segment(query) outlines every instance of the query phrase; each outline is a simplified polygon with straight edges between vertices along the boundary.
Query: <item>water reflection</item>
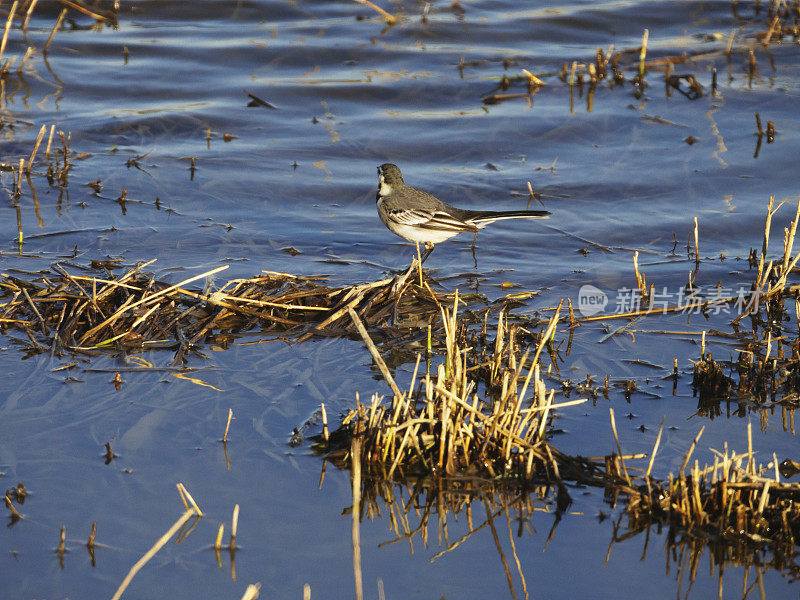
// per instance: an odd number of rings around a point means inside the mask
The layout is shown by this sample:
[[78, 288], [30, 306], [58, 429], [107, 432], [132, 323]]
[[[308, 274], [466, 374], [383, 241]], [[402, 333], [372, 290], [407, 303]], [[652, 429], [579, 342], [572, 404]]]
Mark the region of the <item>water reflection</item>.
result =
[[[440, 548], [430, 559], [431, 563], [470, 544], [482, 532], [489, 533], [508, 587], [508, 597], [514, 599], [536, 597], [536, 580], [526, 577], [527, 554], [520, 557], [517, 544], [522, 537], [536, 539], [543, 553], [558, 535], [558, 526], [565, 514], [585, 519], [580, 513], [568, 513], [570, 508], [558, 486], [551, 484], [534, 485], [520, 491], [518, 485], [473, 478], [416, 479], [400, 482], [378, 481], [367, 477], [362, 484], [360, 470], [352, 472], [353, 504], [342, 512], [353, 516], [353, 559], [356, 596], [361, 597], [361, 554], [359, 528], [364, 521], [387, 523], [396, 536], [377, 545], [379, 549], [402, 543], [412, 556], [420, 545], [425, 549]], [[651, 519], [641, 519], [636, 511], [622, 511], [610, 521], [610, 536], [604, 561], [607, 566], [614, 562], [614, 547], [638, 539], [642, 547], [640, 561], [647, 561], [654, 539], [664, 546], [655, 553], [664, 559], [666, 575], [672, 579], [676, 596], [685, 598], [704, 596], [708, 587], [705, 583], [692, 595], [695, 583], [703, 577], [699, 567], [706, 559], [709, 563], [708, 580], [716, 586], [720, 597], [749, 598], [755, 586], [763, 590], [765, 576], [774, 571], [790, 579], [800, 576], [797, 554], [791, 546], [756, 547], [745, 538], [735, 541], [728, 537], [689, 533], [675, 525], [654, 523]], [[609, 510], [617, 511], [616, 493], [605, 494]], [[577, 578], [583, 577], [578, 563], [565, 567]], [[481, 563], [480, 569], [491, 569], [491, 560]], [[544, 520], [545, 528], [539, 531], [535, 524]], [[477, 544], [486, 548], [485, 538]]]

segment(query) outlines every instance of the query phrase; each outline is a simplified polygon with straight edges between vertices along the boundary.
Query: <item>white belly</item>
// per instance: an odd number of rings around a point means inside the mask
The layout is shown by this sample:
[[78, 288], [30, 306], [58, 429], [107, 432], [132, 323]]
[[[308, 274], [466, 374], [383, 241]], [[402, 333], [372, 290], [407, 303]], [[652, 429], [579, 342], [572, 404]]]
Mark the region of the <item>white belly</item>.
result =
[[385, 220], [381, 213], [381, 217], [385, 225], [395, 234], [411, 242], [427, 242], [435, 244], [451, 238], [460, 233], [459, 231], [447, 231], [423, 229], [424, 228], [402, 224]]

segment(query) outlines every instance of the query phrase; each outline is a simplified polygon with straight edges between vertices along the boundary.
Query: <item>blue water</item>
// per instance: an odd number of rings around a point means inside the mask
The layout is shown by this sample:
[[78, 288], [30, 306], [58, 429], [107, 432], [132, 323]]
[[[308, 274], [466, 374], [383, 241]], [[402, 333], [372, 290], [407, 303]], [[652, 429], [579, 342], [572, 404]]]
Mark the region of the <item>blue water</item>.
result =
[[[697, 216], [703, 262], [697, 284], [735, 289], [753, 280], [745, 261], [750, 248], [760, 248], [767, 200], [790, 201], [773, 219], [772, 253], [778, 252], [797, 197], [796, 157], [800, 151], [796, 44], [788, 38], [766, 50], [749, 35], [767, 29], [765, 11], [756, 17], [753, 4], [738, 3], [739, 18], [727, 2], [581, 2], [555, 7], [545, 3], [430, 3], [397, 2], [383, 6], [405, 18], [389, 29], [370, 8], [353, 2], [152, 2], [122, 3], [117, 25], [88, 29], [95, 21], [72, 10], [44, 57], [37, 50], [20, 75], [15, 71], [28, 45], [41, 50], [61, 8], [53, 3], [36, 5], [26, 36], [12, 28], [4, 58], [18, 57], [3, 85], [2, 161], [11, 165], [28, 156], [42, 124], [70, 133], [73, 162], [66, 186], [48, 185], [43, 147], [19, 203], [24, 240], [20, 255], [10, 172], [0, 174], [7, 200], [0, 205], [0, 271], [47, 269], [54, 260], [120, 258], [127, 264], [157, 258], [150, 270], [162, 280], [175, 282], [226, 263], [215, 283], [268, 270], [326, 276], [337, 286], [374, 280], [408, 264], [414, 248], [382, 227], [374, 207], [378, 163], [398, 163], [408, 183], [468, 209], [526, 209], [528, 181], [540, 197], [529, 206], [551, 211], [549, 221], [497, 223], [477, 236], [456, 238], [438, 246], [426, 265], [446, 289], [476, 287], [491, 300], [513, 291], [538, 291], [517, 312], [528, 316], [576, 295], [588, 283], [609, 293], [612, 309], [619, 289], [634, 287], [633, 250], [649, 280], [674, 295], [695, 266], [684, 250]], [[386, 391], [360, 342], [334, 339], [242, 345], [267, 336], [247, 335], [227, 350], [189, 359], [195, 382], [164, 372], [125, 372], [118, 392], [111, 383], [120, 360], [38, 356], [23, 360], [24, 335], [0, 336], [0, 485], [24, 483], [32, 493], [22, 508], [26, 520], [0, 531], [0, 592], [10, 598], [110, 597], [130, 567], [181, 513], [175, 483], [184, 482], [207, 515], [180, 546], [170, 542], [135, 578], [126, 598], [240, 597], [247, 583], [262, 582], [262, 596], [297, 597], [308, 582], [315, 598], [353, 595], [349, 476], [330, 467], [319, 490], [320, 461], [306, 443], [291, 449], [288, 436], [325, 402], [332, 420], [361, 399]], [[600, 340], [623, 321], [583, 324], [549, 385], [586, 378], [638, 381], [630, 404], [616, 387], [606, 399], [559, 412], [555, 445], [566, 452], [599, 456], [615, 450], [607, 408], [614, 407], [624, 452], [649, 452], [663, 416], [667, 427], [654, 473], [665, 477], [680, 466], [685, 450], [703, 424], [707, 428], [695, 454], [701, 462], [714, 461], [709, 448], [746, 450], [746, 420], [752, 420], [759, 462], [796, 456], [796, 438], [777, 408], [758, 416], [701, 418], [689, 384], [702, 330], [725, 329], [732, 316], [673, 315], [639, 320], [631, 333]], [[615, 546], [605, 562], [613, 527], [599, 513], [618, 515], [596, 491], [572, 490], [573, 504], [547, 544], [553, 514], [535, 512], [531, 530], [515, 541], [530, 598], [671, 598], [689, 589], [667, 565], [664, 535], [652, 533], [645, 561], [641, 534]], [[524, 597], [503, 517], [494, 521], [512, 573], [513, 595], [489, 527], [431, 564], [440, 547], [433, 514], [427, 543], [378, 545], [394, 538], [385, 508], [361, 527], [365, 592], [376, 598], [379, 578], [388, 597]], [[693, 74], [705, 89], [695, 102], [665, 88], [663, 72], [652, 70], [641, 98], [630, 85], [571, 88], [557, 78], [563, 64], [592, 61], [598, 48], [635, 49], [649, 28], [648, 60], [683, 54], [701, 57], [674, 67], [674, 74]], [[221, 570], [209, 546], [237, 502], [242, 507], [235, 581], [226, 558]], [[516, 78], [525, 67], [547, 83], [532, 97], [484, 105], [504, 74]], [[704, 556], [690, 596], [703, 599], [717, 593], [717, 575]], [[767, 597], [788, 597], [790, 586], [780, 573], [768, 571], [762, 580]], [[744, 568], [726, 566], [723, 597], [740, 597]], [[757, 148], [755, 113], [776, 125], [776, 141]], [[93, 520], [99, 523], [95, 568], [82, 545]], [[228, 467], [220, 440], [229, 408], [234, 410]], [[737, 356], [729, 340], [708, 338], [716, 358]], [[61, 525], [68, 527], [63, 570], [54, 551]], [[447, 520], [451, 542], [468, 531], [465, 518]], [[675, 357], [683, 373], [675, 396], [667, 380]], [[159, 367], [172, 355], [152, 351], [140, 357]], [[634, 76], [635, 53], [622, 58], [626, 77]], [[473, 502], [476, 527], [486, 519], [483, 502]], [[108, 466], [102, 459], [106, 441], [119, 456]], [[247, 91], [275, 106], [249, 107]], [[757, 58], [757, 73], [748, 77], [749, 48]], [[413, 365], [402, 365], [399, 379], [407, 383]], [[712, 68], [717, 68], [718, 94], [711, 95]], [[506, 93], [523, 93], [527, 86], [517, 80]], [[724, 53], [732, 31], [736, 35], [730, 60]], [[85, 184], [100, 179], [103, 189], [97, 194]]]

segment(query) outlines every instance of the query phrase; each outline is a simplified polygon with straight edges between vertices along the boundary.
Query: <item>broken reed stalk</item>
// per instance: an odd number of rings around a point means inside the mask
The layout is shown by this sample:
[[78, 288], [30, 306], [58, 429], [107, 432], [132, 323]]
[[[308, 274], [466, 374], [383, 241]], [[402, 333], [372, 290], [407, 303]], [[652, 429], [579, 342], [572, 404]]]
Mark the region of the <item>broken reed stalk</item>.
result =
[[644, 29], [639, 59], [639, 75], [640, 81], [643, 85], [644, 81], [645, 67], [645, 62], [647, 50], [647, 46], [649, 35], [649, 29]]
[[178, 490], [181, 499], [187, 511], [192, 510], [200, 517], [204, 516], [198, 505], [196, 503], [191, 495], [182, 483], [178, 483], [176, 486]]
[[[114, 594], [111, 600], [119, 600], [133, 578], [150, 559], [183, 527], [186, 522], [193, 517], [203, 517], [202, 513], [183, 485], [179, 483], [178, 488], [182, 500], [187, 509], [181, 516], [156, 542], [132, 567]], [[187, 504], [187, 498], [191, 501], [192, 507]]]
[[699, 245], [698, 218], [694, 216], [694, 232], [695, 254], [695, 260], [698, 264], [700, 260]]
[[237, 548], [236, 543], [236, 538], [238, 530], [239, 506], [237, 503], [234, 508], [232, 516], [231, 531], [229, 546], [230, 550], [234, 550]]
[[326, 444], [329, 442], [329, 432], [328, 428], [327, 415], [324, 403], [321, 403], [321, 410], [322, 422], [323, 426], [322, 433], [323, 439]]
[[87, 548], [91, 549], [95, 547], [95, 540], [97, 528], [97, 523], [96, 521], [92, 523], [91, 531], [86, 543]]
[[4, 500], [6, 507], [10, 510], [12, 519], [21, 519], [23, 518], [21, 514], [13, 504], [11, 498], [11, 492], [10, 490], [5, 493]]
[[229, 408], [229, 412], [228, 415], [225, 429], [224, 434], [222, 440], [223, 444], [227, 442], [227, 437], [229, 430], [230, 425], [233, 417], [233, 413], [232, 408]]
[[50, 130], [45, 152], [45, 156], [49, 161], [52, 142], [54, 136], [55, 130], [55, 124], [52, 124]]
[[17, 74], [22, 74], [25, 66], [28, 60], [33, 56], [35, 52], [35, 47], [29, 46], [26, 51], [17, 69]]
[[260, 582], [255, 584], [249, 584], [244, 593], [241, 600], [256, 600], [259, 596], [261, 586]]
[[27, 165], [25, 172], [30, 173], [33, 164], [39, 147], [46, 131], [46, 125], [42, 125], [36, 140]]
[[350, 450], [351, 462], [352, 492], [352, 519], [351, 532], [353, 552], [353, 561], [355, 592], [357, 600], [363, 600], [363, 588], [361, 563], [360, 540], [361, 496], [362, 479], [361, 478], [361, 463], [362, 443], [360, 437], [357, 435], [352, 438]]

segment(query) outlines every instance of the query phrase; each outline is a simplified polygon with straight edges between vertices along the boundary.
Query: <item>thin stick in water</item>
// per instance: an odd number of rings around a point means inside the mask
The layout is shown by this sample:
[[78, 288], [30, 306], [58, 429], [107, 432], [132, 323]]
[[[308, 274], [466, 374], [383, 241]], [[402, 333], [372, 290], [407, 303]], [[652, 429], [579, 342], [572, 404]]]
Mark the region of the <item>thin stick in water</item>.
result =
[[645, 475], [645, 478], [649, 478], [660, 443], [663, 431], [664, 425], [665, 417], [662, 417], [661, 425], [653, 448]]
[[18, 0], [15, 0], [12, 5], [6, 23], [4, 33], [2, 39], [0, 43], [0, 60], [2, 60], [3, 55], [7, 42], [8, 35], [18, 6]]
[[223, 444], [227, 442], [227, 437], [229, 430], [230, 425], [233, 417], [233, 413], [232, 408], [229, 408], [229, 412], [228, 414], [226, 426], [222, 440]]
[[54, 37], [57, 31], [59, 30], [68, 11], [68, 9], [64, 8], [59, 15], [47, 41], [44, 46], [43, 52], [46, 56], [48, 48]]
[[361, 491], [361, 439], [357, 436], [352, 439], [350, 454], [351, 454], [352, 481], [352, 525], [351, 529], [353, 552], [353, 560], [354, 578], [356, 597], [357, 600], [363, 600], [363, 590], [361, 564], [360, 541], [360, 513]]
[[253, 600], [258, 599], [261, 585], [259, 582], [255, 584], [249, 584], [245, 591], [244, 595], [242, 596], [241, 600]]
[[613, 408], [609, 408], [611, 421], [612, 429], [620, 460], [626, 480], [629, 486], [631, 485], [631, 481], [629, 476], [627, 470], [623, 457], [623, 455], [617, 432], [615, 421], [614, 412]]
[[645, 71], [645, 61], [647, 50], [647, 46], [649, 35], [649, 30], [645, 29], [643, 33], [642, 42], [639, 60], [639, 74], [640, 82], [644, 83], [643, 82], [644, 75]]
[[353, 0], [371, 8], [380, 14], [388, 24], [393, 24], [398, 21], [398, 17], [389, 13], [375, 4], [369, 0]]
[[25, 18], [22, 27], [22, 31], [27, 31], [27, 26], [33, 11], [39, 0], [32, 0], [27, 10]]
[[238, 504], [236, 504], [233, 511], [231, 529], [230, 543], [229, 546], [231, 550], [236, 549], [236, 537], [238, 529], [238, 525], [239, 511], [240, 509]]
[[379, 353], [374, 343], [371, 339], [365, 327], [355, 311], [349, 306], [348, 311], [351, 318], [363, 340], [385, 379], [395, 395], [399, 398], [403, 395], [394, 380], [385, 363]]
[[42, 125], [36, 140], [31, 154], [27, 164], [26, 172], [30, 172], [38, 150], [43, 138], [46, 131], [46, 125]]
[[51, 126], [47, 144], [45, 153], [45, 157], [49, 160], [51, 147], [55, 131], [55, 124], [51, 125]]
[[182, 516], [176, 521], [162, 537], [158, 539], [154, 545], [133, 565], [113, 596], [111, 600], [119, 600], [119, 599], [134, 577], [139, 571], [170, 539], [188, 520], [194, 516], [198, 516], [194, 509], [190, 508], [184, 512]]
[[322, 432], [323, 438], [326, 443], [329, 441], [329, 435], [327, 419], [327, 415], [324, 403], [321, 403], [321, 410], [323, 426], [323, 430]]

